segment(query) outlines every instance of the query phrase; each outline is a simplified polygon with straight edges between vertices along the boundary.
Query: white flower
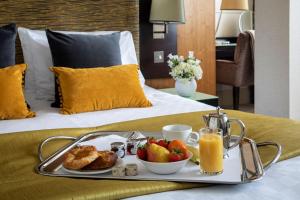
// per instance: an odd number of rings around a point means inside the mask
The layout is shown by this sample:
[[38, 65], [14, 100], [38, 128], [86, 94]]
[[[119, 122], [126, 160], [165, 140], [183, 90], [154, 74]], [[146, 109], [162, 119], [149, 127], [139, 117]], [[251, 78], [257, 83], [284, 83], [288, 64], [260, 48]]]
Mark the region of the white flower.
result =
[[172, 68], [174, 66], [172, 61], [170, 60], [167, 61], [169, 67]]
[[179, 56], [178, 55], [174, 55], [173, 58], [175, 60], [179, 60]]
[[189, 51], [188, 54], [188, 58], [193, 59], [194, 57], [194, 52], [193, 51]]
[[179, 59], [182, 63], [184, 61], [184, 57], [182, 56], [180, 56]]
[[195, 64], [195, 60], [191, 59], [188, 59], [187, 62], [188, 64], [195, 65], [196, 63]]
[[169, 74], [176, 80], [190, 81], [190, 80], [194, 79], [198, 80], [202, 78], [203, 71], [200, 65], [201, 61], [195, 58], [193, 52], [189, 52], [189, 57], [185, 60], [183, 56], [174, 55], [170, 54], [168, 56], [169, 60], [167, 61], [168, 65], [171, 69], [170, 73]]

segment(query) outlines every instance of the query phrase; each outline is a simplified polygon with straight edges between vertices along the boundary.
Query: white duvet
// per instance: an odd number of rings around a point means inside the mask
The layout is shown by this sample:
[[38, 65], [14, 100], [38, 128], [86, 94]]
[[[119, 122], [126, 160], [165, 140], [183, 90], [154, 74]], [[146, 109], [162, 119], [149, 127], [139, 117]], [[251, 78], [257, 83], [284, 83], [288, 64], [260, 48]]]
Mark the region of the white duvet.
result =
[[[168, 94], [144, 85], [145, 94], [154, 106], [145, 108], [128, 108], [116, 109], [104, 111], [90, 112], [71, 115], [64, 115], [60, 114], [58, 109], [50, 107], [51, 102], [48, 102], [44, 100], [34, 100], [29, 101], [32, 111], [36, 112], [37, 117], [18, 120], [4, 120], [0, 121], [0, 133], [5, 133], [45, 129], [68, 128], [73, 128], [92, 127], [119, 122], [165, 115], [208, 110], [216, 109], [214, 107], [175, 95]], [[200, 116], [195, 120], [201, 120]]]

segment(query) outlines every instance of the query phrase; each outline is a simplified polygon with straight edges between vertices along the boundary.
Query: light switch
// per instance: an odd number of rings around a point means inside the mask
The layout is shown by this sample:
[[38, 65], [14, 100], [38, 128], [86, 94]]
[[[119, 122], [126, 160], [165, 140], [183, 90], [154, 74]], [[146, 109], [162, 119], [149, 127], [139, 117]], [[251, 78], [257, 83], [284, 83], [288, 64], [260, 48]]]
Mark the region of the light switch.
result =
[[165, 34], [163, 33], [153, 33], [153, 39], [164, 39], [165, 38]]
[[154, 63], [164, 63], [164, 51], [154, 51]]
[[153, 24], [153, 39], [163, 39], [165, 38], [166, 28], [165, 24]]

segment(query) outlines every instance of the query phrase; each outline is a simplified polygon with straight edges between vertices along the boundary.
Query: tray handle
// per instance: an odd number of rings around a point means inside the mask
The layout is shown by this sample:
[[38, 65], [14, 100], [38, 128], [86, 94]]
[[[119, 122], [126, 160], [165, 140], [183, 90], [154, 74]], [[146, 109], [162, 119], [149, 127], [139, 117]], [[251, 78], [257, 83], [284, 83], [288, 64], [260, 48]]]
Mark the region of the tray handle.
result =
[[44, 145], [53, 140], [64, 140], [62, 139], [66, 140], [65, 139], [71, 140], [75, 140], [77, 139], [76, 137], [66, 136], [53, 136], [48, 138], [47, 138], [40, 143], [38, 147], [38, 156], [40, 161], [42, 162], [44, 159], [42, 153], [42, 152]]
[[264, 167], [264, 171], [266, 171], [274, 164], [278, 161], [282, 152], [282, 148], [280, 144], [273, 142], [260, 142], [262, 143], [257, 143], [257, 147], [268, 146], [273, 146], [277, 148], [277, 152], [273, 159], [265, 166]]

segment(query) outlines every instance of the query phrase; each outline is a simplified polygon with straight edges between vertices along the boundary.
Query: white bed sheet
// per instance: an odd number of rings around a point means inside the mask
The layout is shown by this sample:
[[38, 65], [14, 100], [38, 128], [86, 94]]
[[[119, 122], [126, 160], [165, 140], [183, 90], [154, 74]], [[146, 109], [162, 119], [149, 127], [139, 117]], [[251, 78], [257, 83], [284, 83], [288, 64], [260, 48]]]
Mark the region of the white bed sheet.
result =
[[[145, 86], [144, 89], [146, 95], [152, 103], [153, 107], [141, 108], [128, 108], [116, 109], [104, 111], [90, 112], [71, 115], [64, 115], [60, 114], [58, 109], [50, 107], [51, 102], [48, 102], [44, 100], [29, 100], [32, 110], [38, 115], [34, 118], [32, 118], [17, 120], [4, 120], [0, 121], [0, 133], [7, 133], [16, 132], [45, 129], [68, 128], [74, 128], [93, 127], [118, 122], [146, 118], [164, 115], [209, 110], [216, 109], [213, 107], [208, 105], [175, 95], [168, 94], [152, 88]], [[201, 120], [200, 117], [195, 120]]]
[[141, 200], [139, 199], [148, 200], [158, 199], [161, 200], [207, 200], [300, 200], [300, 156], [284, 161], [278, 163], [273, 166], [267, 171], [265, 175], [262, 179], [255, 182], [245, 184], [235, 185], [221, 185], [208, 187], [174, 191], [158, 193], [154, 194], [128, 198], [128, 200]]

